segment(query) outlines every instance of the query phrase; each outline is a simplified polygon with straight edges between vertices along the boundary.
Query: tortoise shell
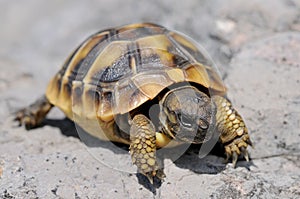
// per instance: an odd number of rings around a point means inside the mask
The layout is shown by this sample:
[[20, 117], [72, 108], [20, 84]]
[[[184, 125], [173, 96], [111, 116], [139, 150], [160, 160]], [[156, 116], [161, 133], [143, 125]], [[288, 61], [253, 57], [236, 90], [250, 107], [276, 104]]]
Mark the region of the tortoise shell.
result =
[[[113, 128], [114, 119], [116, 115], [128, 113], [148, 101], [157, 97], [161, 91], [168, 87], [177, 83], [185, 82], [189, 82], [200, 85], [205, 88], [220, 95], [224, 95], [226, 90], [218, 74], [212, 67], [212, 65], [206, 57], [189, 38], [177, 32], [171, 31], [161, 26], [148, 23], [134, 24], [112, 29], [101, 31], [91, 36], [80, 45], [68, 58], [61, 69], [50, 82], [46, 92], [46, 96], [51, 103], [59, 108], [71, 119], [88, 132], [101, 139], [123, 142], [128, 142], [115, 135]], [[104, 131], [99, 133], [99, 127]]]

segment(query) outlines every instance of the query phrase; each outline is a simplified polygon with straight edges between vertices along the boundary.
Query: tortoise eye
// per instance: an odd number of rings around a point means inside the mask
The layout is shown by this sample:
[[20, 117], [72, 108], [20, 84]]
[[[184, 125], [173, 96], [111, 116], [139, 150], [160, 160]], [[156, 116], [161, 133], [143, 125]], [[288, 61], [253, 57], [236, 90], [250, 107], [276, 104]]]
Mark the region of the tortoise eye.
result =
[[178, 114], [177, 116], [179, 120], [183, 126], [188, 128], [192, 127], [193, 120], [187, 116], [183, 114], [179, 113]]

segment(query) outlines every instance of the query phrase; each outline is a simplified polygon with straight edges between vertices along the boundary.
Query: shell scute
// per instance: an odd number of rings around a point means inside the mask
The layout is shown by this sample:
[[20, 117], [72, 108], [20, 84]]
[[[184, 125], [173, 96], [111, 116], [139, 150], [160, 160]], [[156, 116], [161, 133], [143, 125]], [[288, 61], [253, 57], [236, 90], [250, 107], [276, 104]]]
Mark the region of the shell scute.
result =
[[[226, 94], [226, 90], [219, 75], [213, 67], [211, 62], [192, 40], [179, 33], [171, 31], [159, 25], [145, 23], [143, 24], [134, 24], [116, 28], [104, 30], [93, 35], [86, 40], [70, 55], [61, 69], [50, 82], [47, 90], [46, 95], [50, 102], [64, 111], [68, 117], [72, 118], [76, 117], [80, 118], [85, 117], [81, 125], [87, 126], [89, 120], [97, 120], [102, 128], [112, 128], [113, 121], [116, 114], [124, 114], [137, 108], [144, 103], [155, 98], [164, 89], [174, 84], [184, 82], [192, 82], [222, 95]], [[102, 138], [108, 135], [103, 134], [97, 136]], [[95, 126], [96, 122], [90, 125]]]

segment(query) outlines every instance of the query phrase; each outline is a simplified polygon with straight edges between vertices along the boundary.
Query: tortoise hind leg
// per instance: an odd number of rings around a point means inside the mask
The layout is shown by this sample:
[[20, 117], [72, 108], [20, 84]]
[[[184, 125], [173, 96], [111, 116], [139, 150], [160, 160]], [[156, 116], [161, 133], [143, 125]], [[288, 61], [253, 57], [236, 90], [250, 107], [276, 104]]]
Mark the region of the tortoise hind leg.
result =
[[213, 100], [217, 106], [217, 110], [216, 119], [217, 129], [220, 133], [220, 141], [224, 144], [225, 150], [227, 157], [226, 162], [230, 158], [232, 158], [233, 166], [235, 167], [238, 157], [240, 154], [244, 156], [247, 161], [249, 161], [249, 157], [247, 149], [248, 145], [252, 147], [252, 143], [249, 136], [247, 127], [246, 127], [244, 122], [242, 118], [238, 113], [232, 106], [231, 102], [225, 98], [220, 96], [213, 96]]
[[15, 119], [15, 121], [18, 121], [20, 125], [24, 125], [26, 129], [30, 129], [35, 127], [39, 125], [43, 120], [47, 114], [53, 106], [48, 100], [44, 94], [43, 96], [39, 98], [32, 104], [31, 105], [16, 112]]
[[149, 181], [153, 184], [153, 177], [155, 176], [161, 180], [165, 177], [163, 170], [159, 167], [156, 155], [156, 134], [154, 126], [150, 120], [146, 116], [139, 114], [134, 117], [132, 123], [130, 131], [130, 150], [132, 161], [138, 168], [139, 172], [140, 172], [147, 177]]

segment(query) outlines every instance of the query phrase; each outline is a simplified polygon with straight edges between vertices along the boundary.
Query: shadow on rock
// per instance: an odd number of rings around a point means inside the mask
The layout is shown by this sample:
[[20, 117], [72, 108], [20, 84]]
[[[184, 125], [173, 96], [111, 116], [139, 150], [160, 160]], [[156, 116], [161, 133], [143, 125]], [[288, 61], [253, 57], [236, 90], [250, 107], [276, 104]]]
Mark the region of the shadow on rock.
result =
[[[127, 145], [120, 143], [115, 143], [111, 142], [103, 141], [89, 134], [84, 130], [69, 119], [67, 118], [63, 118], [65, 119], [46, 119], [42, 122], [41, 127], [44, 126], [50, 126], [54, 127], [59, 128], [62, 134], [68, 137], [74, 137], [79, 139], [88, 147], [92, 148], [96, 148], [101, 147], [106, 148], [117, 154], [128, 154], [129, 148]], [[118, 150], [118, 149], [122, 149], [123, 150]]]
[[156, 190], [161, 187], [162, 183], [163, 182], [159, 179], [155, 177], [154, 176], [153, 183], [154, 184], [151, 184], [147, 177], [139, 173], [137, 173], [136, 176], [140, 185], [141, 185], [145, 188], [151, 192], [155, 195], [157, 194]]
[[184, 155], [183, 154], [180, 158], [175, 161], [174, 162], [175, 165], [181, 168], [190, 170], [191, 171], [198, 174], [216, 174], [222, 171], [226, 168], [226, 164], [224, 164], [224, 159], [221, 155], [209, 153], [209, 154], [202, 158], [200, 158], [198, 154], [200, 149], [201, 145], [191, 145]]
[[67, 118], [61, 119], [46, 119], [48, 118], [44, 119], [40, 126], [41, 127], [45, 126], [49, 126], [59, 128], [62, 134], [68, 137], [71, 137], [80, 138], [76, 130], [76, 128], [74, 122]]
[[[209, 154], [202, 158], [200, 158], [198, 154], [200, 149], [201, 145], [191, 145], [184, 155], [183, 155], [173, 163], [180, 168], [187, 169], [195, 173], [200, 174], [216, 174], [221, 172], [226, 169], [226, 165], [231, 161], [230, 159], [228, 163], [225, 162], [225, 152], [223, 147], [221, 143], [217, 143]], [[254, 164], [251, 160], [248, 162], [243, 159], [243, 157], [240, 157], [236, 165], [236, 167], [243, 167], [247, 169], [248, 170], [250, 170], [250, 166]]]
[[[219, 143], [217, 143], [210, 152], [209, 154], [204, 157], [200, 158], [198, 154], [202, 145], [178, 146], [178, 147], [159, 149], [157, 152], [157, 160], [171, 159], [177, 167], [190, 170], [191, 171], [198, 174], [217, 174], [225, 170], [226, 166], [224, 162], [225, 158], [224, 151], [224, 147]], [[59, 128], [62, 134], [69, 137], [69, 136], [77, 138], [81, 140], [86, 145], [91, 148], [104, 148], [109, 150], [115, 154], [123, 154], [129, 155], [129, 148], [126, 144], [114, 143], [100, 140], [92, 136], [86, 132], [81, 128], [73, 122], [67, 118], [64, 119], [45, 119], [41, 125], [42, 126], [50, 126], [54, 127]], [[149, 180], [143, 175], [137, 172], [136, 176], [140, 184], [155, 195], [158, 188], [162, 186], [162, 181], [155, 177], [152, 185]], [[244, 159], [240, 159], [236, 166], [239, 167], [244, 167], [250, 170], [249, 167], [254, 164], [252, 162], [240, 161]], [[160, 162], [163, 164], [163, 161]]]

